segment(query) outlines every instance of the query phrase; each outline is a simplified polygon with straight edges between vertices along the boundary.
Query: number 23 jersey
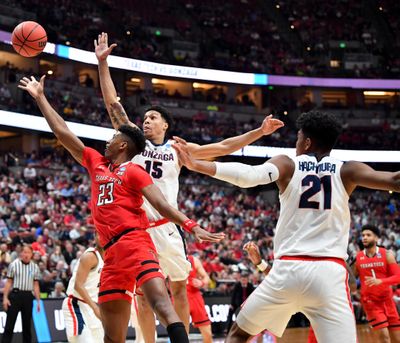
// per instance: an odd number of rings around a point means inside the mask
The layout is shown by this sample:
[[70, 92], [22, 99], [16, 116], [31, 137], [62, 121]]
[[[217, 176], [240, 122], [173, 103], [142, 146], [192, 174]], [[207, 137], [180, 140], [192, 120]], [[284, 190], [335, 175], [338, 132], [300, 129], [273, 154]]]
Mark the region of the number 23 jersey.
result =
[[[163, 145], [155, 145], [147, 139], [145, 151], [135, 156], [131, 161], [143, 167], [150, 175], [154, 183], [161, 191], [169, 204], [175, 208], [178, 208], [177, 199], [179, 188], [179, 178], [180, 168], [178, 158], [176, 152], [171, 145], [175, 142], [172, 140], [167, 140]], [[144, 203], [142, 207], [145, 211], [150, 221], [155, 221], [160, 219], [163, 217], [150, 204], [145, 198]]]
[[342, 182], [340, 174], [343, 162], [326, 155], [318, 162], [315, 156], [305, 155], [294, 157], [295, 171], [285, 191], [279, 195], [281, 207], [274, 240], [275, 257], [300, 255], [347, 258], [347, 250], [350, 222], [350, 212], [348, 203], [349, 197]]

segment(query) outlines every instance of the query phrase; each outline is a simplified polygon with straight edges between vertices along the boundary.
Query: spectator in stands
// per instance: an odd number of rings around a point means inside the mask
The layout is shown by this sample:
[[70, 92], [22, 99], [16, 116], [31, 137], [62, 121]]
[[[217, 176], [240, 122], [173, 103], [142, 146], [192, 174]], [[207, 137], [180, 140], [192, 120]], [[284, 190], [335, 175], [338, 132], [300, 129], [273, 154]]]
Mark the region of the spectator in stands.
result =
[[64, 298], [67, 296], [65, 292], [65, 288], [63, 283], [59, 281], [55, 283], [54, 290], [50, 293], [49, 298]]

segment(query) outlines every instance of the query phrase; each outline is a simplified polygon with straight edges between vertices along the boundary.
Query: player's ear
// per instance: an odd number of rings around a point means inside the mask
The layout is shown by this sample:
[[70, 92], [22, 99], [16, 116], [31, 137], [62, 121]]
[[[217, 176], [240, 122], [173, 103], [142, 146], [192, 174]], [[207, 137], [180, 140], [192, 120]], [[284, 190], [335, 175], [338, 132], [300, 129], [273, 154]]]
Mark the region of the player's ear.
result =
[[312, 144], [312, 142], [310, 138], [308, 136], [305, 140], [305, 149], [307, 152], [310, 148]]
[[169, 126], [167, 122], [165, 120], [164, 123], [163, 128], [166, 132], [167, 131]]

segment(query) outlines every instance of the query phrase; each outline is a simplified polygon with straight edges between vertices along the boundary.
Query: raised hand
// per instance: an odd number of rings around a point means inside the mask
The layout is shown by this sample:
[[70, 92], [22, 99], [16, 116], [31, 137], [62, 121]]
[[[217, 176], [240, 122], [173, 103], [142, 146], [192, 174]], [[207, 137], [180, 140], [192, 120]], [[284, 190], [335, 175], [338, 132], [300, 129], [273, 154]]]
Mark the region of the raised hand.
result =
[[113, 49], [118, 45], [114, 43], [110, 46], [108, 46], [108, 34], [103, 32], [102, 33], [98, 35], [98, 39], [96, 40], [97, 39], [94, 40], [95, 52], [96, 56], [99, 61], [103, 61], [107, 59], [107, 58], [111, 53]]
[[19, 83], [18, 88], [25, 90], [35, 99], [44, 94], [44, 85], [45, 75], [43, 75], [40, 79], [39, 83], [35, 78], [35, 77], [31, 76], [31, 79], [25, 77], [20, 80], [20, 85]]
[[281, 120], [273, 118], [273, 117], [272, 113], [271, 115], [268, 115], [264, 120], [261, 126], [261, 129], [264, 135], [269, 135], [276, 131], [278, 129], [284, 126], [284, 124]]
[[218, 242], [221, 240], [225, 237], [225, 234], [223, 233], [212, 233], [207, 231], [203, 229], [199, 226], [195, 226], [192, 230], [192, 232], [197, 240], [200, 242], [206, 241], [211, 242]]

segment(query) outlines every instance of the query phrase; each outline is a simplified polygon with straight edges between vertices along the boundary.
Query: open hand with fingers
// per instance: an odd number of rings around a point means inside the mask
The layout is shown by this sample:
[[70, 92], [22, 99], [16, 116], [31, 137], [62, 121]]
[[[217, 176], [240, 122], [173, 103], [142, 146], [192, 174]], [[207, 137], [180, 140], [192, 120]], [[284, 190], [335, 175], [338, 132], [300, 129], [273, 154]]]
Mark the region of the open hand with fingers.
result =
[[103, 61], [107, 59], [107, 58], [111, 53], [113, 49], [118, 45], [116, 43], [110, 45], [112, 46], [108, 46], [108, 34], [103, 32], [102, 33], [98, 35], [98, 39], [96, 40], [95, 38], [94, 42], [95, 52], [96, 56], [99, 61]]
[[176, 150], [180, 163], [185, 166], [190, 170], [193, 170], [193, 166], [196, 160], [191, 156], [187, 148], [186, 141], [183, 141], [185, 140], [179, 138], [179, 141], [177, 138], [179, 137], [174, 137], [174, 139], [178, 142], [172, 145], [172, 147]]
[[20, 85], [19, 83], [18, 88], [25, 90], [35, 99], [39, 97], [44, 94], [44, 85], [45, 75], [43, 75], [40, 79], [40, 81], [37, 81], [32, 75], [30, 79], [27, 77], [23, 77], [20, 81]]
[[264, 135], [269, 135], [271, 134], [280, 128], [284, 126], [284, 124], [281, 120], [273, 118], [273, 117], [272, 113], [271, 115], [268, 115], [264, 120], [261, 126], [261, 129]]
[[222, 240], [225, 236], [225, 234], [223, 233], [212, 233], [205, 230], [199, 226], [195, 226], [194, 228], [193, 226], [192, 232], [197, 240], [197, 241], [201, 242], [205, 241], [212, 242], [218, 242]]

